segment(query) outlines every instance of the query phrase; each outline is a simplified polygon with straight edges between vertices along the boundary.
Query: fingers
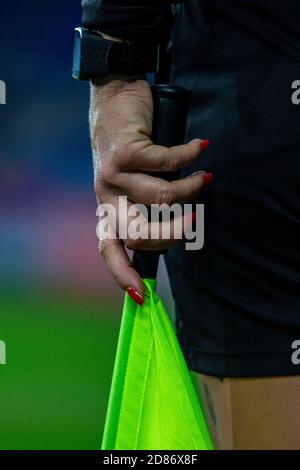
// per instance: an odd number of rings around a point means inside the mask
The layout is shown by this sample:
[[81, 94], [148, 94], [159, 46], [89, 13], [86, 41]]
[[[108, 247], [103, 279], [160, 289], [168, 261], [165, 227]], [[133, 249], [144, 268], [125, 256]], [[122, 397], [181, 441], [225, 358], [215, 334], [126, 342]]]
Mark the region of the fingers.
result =
[[185, 202], [193, 199], [197, 197], [203, 187], [207, 183], [205, 181], [207, 173], [200, 171], [184, 179], [169, 182], [163, 179], [140, 173], [135, 173], [127, 174], [123, 173], [118, 175], [115, 182], [123, 193], [127, 195], [130, 200], [134, 202], [138, 202], [146, 205], [157, 204], [166, 204], [171, 205], [176, 202]]
[[[159, 251], [167, 249], [173, 246], [183, 239], [187, 227], [192, 224], [192, 214], [182, 214], [182, 207], [178, 204], [172, 211], [165, 207], [156, 211], [154, 218], [151, 222], [148, 222], [148, 214], [143, 212], [140, 205], [133, 204], [127, 201], [127, 207], [124, 206], [120, 207], [115, 200], [114, 204], [115, 210], [110, 214], [109, 221], [110, 226], [114, 228], [114, 233], [118, 233], [118, 238], [122, 239], [128, 248], [134, 250]], [[100, 223], [105, 223], [105, 219], [102, 219]], [[126, 211], [126, 216], [123, 215]], [[171, 215], [175, 216], [172, 219]]]
[[136, 142], [125, 146], [119, 145], [114, 148], [111, 159], [103, 162], [97, 170], [95, 180], [95, 189], [99, 200], [106, 199], [108, 194], [114, 195], [119, 194], [127, 195], [133, 201], [148, 204], [172, 203], [176, 201], [181, 202], [191, 199], [201, 190], [202, 184], [202, 179], [176, 181], [170, 183], [161, 177], [159, 178], [155, 176], [155, 172], [163, 172], [174, 171], [192, 163], [198, 158], [199, 154], [207, 148], [209, 144], [209, 140], [194, 139], [187, 144], [168, 148], [166, 147], [155, 145], [149, 140], [149, 144], [145, 143], [145, 140]]
[[[145, 147], [145, 142], [137, 142], [133, 146], [119, 147], [113, 153], [113, 158], [100, 166], [96, 180], [96, 192], [99, 201], [103, 200], [117, 208], [117, 196], [121, 194], [126, 195], [130, 207], [135, 206], [134, 202], [148, 206], [165, 204], [170, 207], [176, 203], [181, 203], [195, 199], [199, 194], [202, 188], [211, 181], [212, 175], [200, 171], [184, 179], [170, 182], [146, 173], [175, 171], [196, 161], [200, 153], [207, 148], [209, 142], [195, 139], [187, 144], [169, 148], [152, 144], [151, 140]], [[157, 221], [149, 223], [146, 216], [141, 222], [138, 233], [130, 232], [130, 226], [136, 217], [129, 214], [126, 222], [122, 222], [122, 218], [116, 208], [117, 216], [115, 223], [110, 224], [116, 231], [118, 238], [111, 239], [109, 238], [101, 239], [100, 246], [100, 251], [115, 281], [122, 289], [126, 290], [137, 303], [143, 304], [144, 285], [139, 275], [133, 268], [126, 252], [125, 245], [134, 250], [157, 251], [168, 249], [184, 237], [186, 225], [192, 223], [191, 215], [181, 215], [162, 222]]]
[[132, 267], [123, 243], [121, 240], [116, 240], [104, 239], [100, 241], [99, 250], [108, 268], [117, 284], [123, 289], [128, 291], [131, 296], [136, 298], [137, 303], [141, 304], [143, 303], [144, 289], [143, 283], [139, 275]]
[[170, 147], [155, 145], [149, 140], [141, 142], [137, 142], [131, 146], [130, 158], [122, 158], [119, 156], [118, 160], [120, 170], [127, 172], [128, 171], [153, 172], [169, 172], [178, 170], [195, 162], [198, 158], [202, 151], [206, 149], [208, 145], [208, 140], [195, 139], [186, 144]]
[[132, 236], [130, 230], [130, 226], [128, 233], [129, 237], [124, 241], [127, 247], [134, 250], [151, 251], [162, 251], [170, 248], [175, 245], [184, 238], [184, 234], [187, 227], [191, 225], [193, 220], [193, 214], [189, 213], [164, 222], [154, 222], [148, 223], [146, 220], [144, 224], [141, 224], [141, 229], [139, 233], [140, 237]]

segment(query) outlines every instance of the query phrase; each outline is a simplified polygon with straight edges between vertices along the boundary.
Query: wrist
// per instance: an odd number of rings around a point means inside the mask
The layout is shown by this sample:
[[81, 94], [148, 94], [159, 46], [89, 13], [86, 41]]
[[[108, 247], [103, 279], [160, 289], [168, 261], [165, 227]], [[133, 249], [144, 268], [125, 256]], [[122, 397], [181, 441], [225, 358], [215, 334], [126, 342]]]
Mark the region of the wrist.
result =
[[111, 76], [113, 77], [108, 77], [98, 80], [90, 82], [90, 101], [91, 109], [98, 110], [108, 109], [116, 96], [120, 94], [129, 92], [132, 99], [137, 96], [142, 97], [149, 92], [149, 88], [150, 86], [147, 80], [142, 76], [134, 76], [130, 78], [127, 76]]
[[[125, 83], [134, 81], [139, 80], [146, 80], [146, 75], [143, 73], [140, 73], [131, 75], [119, 74], [115, 74], [107, 75], [103, 77], [95, 79], [90, 80], [91, 84], [96, 87], [102, 87], [114, 82], [114, 88], [121, 87]], [[120, 38], [115, 37], [99, 31], [98, 33], [105, 39], [115, 42], [125, 42], [125, 40]]]
[[128, 76], [129, 75], [119, 74], [112, 74], [99, 78], [90, 80], [92, 86], [97, 87], [105, 87], [109, 86], [115, 88], [120, 87], [120, 88], [124, 86], [125, 84], [134, 82], [139, 81], [147, 81], [146, 79], [146, 75], [144, 74], [136, 74]]
[[100, 77], [100, 83], [102, 83], [102, 78], [106, 78], [111, 76], [119, 78], [123, 75], [129, 80], [146, 73], [153, 73], [157, 71], [159, 66], [159, 44], [153, 44], [145, 43], [141, 44], [131, 41], [124, 40], [98, 31], [89, 30], [82, 28], [75, 28], [74, 33], [73, 58], [73, 65], [72, 74], [74, 78], [82, 80], [93, 80], [98, 83]]

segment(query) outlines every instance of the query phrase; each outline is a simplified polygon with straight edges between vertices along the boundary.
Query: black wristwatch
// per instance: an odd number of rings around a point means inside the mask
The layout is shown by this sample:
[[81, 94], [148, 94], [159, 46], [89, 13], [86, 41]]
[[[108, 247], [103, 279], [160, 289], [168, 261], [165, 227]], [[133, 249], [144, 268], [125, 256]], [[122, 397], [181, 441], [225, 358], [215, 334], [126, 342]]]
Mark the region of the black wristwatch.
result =
[[88, 80], [101, 78], [107, 75], [116, 74], [121, 74], [132, 75], [142, 73], [153, 73], [158, 71], [159, 65], [159, 44], [141, 44], [131, 41], [117, 42], [102, 37], [101, 33], [99, 33], [82, 28], [75, 28], [74, 33], [73, 58], [73, 67], [72, 74], [74, 78], [82, 80]]

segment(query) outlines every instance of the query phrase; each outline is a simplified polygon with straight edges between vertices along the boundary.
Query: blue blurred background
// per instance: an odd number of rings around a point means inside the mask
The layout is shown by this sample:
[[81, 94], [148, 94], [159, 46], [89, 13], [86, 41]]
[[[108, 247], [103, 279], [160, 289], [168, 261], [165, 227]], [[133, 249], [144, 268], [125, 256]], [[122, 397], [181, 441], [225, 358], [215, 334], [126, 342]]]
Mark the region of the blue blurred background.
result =
[[81, 12], [80, 0], [38, 2], [31, 0], [14, 0], [1, 6], [0, 50], [0, 79], [6, 82], [8, 103], [0, 106], [0, 338], [6, 345], [6, 365], [0, 365], [0, 449], [97, 449], [100, 445], [121, 313], [122, 295], [114, 285], [97, 252], [95, 204], [88, 130], [88, 85], [71, 79], [72, 29], [80, 24]]

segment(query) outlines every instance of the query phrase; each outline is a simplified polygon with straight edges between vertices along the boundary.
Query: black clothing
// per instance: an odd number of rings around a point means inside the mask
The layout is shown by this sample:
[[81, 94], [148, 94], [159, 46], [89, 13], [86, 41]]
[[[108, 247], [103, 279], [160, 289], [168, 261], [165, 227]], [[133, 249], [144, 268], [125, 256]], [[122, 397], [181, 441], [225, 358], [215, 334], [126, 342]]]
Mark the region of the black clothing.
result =
[[164, 0], [131, 0], [127, 1], [121, 0], [82, 0], [83, 14], [82, 23], [84, 27], [91, 29], [98, 30], [107, 34], [129, 40], [151, 40], [158, 42], [169, 36], [173, 21], [173, 16], [171, 10], [171, 2]]
[[[118, 15], [121, 10], [116, 1], [102, 2], [110, 5], [110, 13], [99, 16], [99, 1], [84, 2], [84, 19], [86, 23], [117, 36], [137, 37], [158, 40], [163, 30], [172, 24], [172, 58], [170, 74], [172, 82], [192, 90], [193, 96], [187, 126], [186, 141], [196, 137], [211, 139], [210, 147], [194, 166], [182, 170], [182, 178], [200, 168], [214, 173], [214, 183], [205, 190], [197, 202], [205, 202], [205, 244], [203, 250], [196, 252], [184, 251], [184, 242], [168, 252], [167, 263], [176, 305], [177, 331], [188, 365], [193, 370], [217, 376], [259, 376], [300, 374], [300, 366], [292, 362], [292, 343], [300, 337], [300, 107], [292, 103], [292, 83], [300, 78], [300, 0], [188, 0], [172, 9], [174, 17], [171, 21], [167, 2], [145, 2], [145, 18], [140, 7], [135, 23], [133, 7], [129, 27]], [[142, 4], [128, 1], [128, 5]]]

